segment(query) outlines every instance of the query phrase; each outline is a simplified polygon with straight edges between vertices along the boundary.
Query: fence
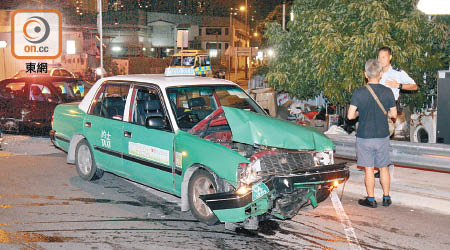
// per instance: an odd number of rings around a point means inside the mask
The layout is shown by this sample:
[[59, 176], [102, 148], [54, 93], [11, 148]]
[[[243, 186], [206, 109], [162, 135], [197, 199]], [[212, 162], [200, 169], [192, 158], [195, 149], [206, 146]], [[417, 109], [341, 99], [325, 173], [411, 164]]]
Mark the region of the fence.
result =
[[[429, 143], [416, 143], [404, 141], [398, 141], [390, 140], [390, 153], [391, 161], [395, 164], [406, 166], [415, 167], [448, 172], [450, 171], [450, 145]], [[345, 158], [356, 159], [355, 143], [356, 139], [356, 136], [336, 135], [326, 135], [333, 141], [336, 146], [336, 156]]]

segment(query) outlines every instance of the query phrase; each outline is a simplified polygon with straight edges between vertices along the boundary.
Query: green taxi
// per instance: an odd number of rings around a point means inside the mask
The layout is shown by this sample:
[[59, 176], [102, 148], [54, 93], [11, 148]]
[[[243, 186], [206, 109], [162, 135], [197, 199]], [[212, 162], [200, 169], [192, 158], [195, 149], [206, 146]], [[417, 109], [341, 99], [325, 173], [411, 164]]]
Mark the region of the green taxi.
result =
[[162, 75], [138, 75], [116, 76], [101, 79], [95, 84], [80, 103], [62, 104], [56, 107], [52, 120], [51, 141], [58, 147], [67, 152], [67, 162], [75, 164], [80, 177], [88, 181], [100, 178], [107, 171], [145, 185], [168, 192], [181, 198], [181, 211], [190, 211], [198, 220], [207, 224], [214, 224], [219, 221], [248, 228], [255, 228], [260, 220], [273, 216], [282, 219], [292, 218], [300, 209], [310, 205], [316, 207], [319, 202], [327, 198], [332, 188], [348, 179], [350, 170], [343, 164], [334, 164], [333, 154], [334, 146], [330, 139], [316, 130], [270, 117], [247, 93], [234, 83], [225, 80], [192, 76], [193, 69], [168, 69]]

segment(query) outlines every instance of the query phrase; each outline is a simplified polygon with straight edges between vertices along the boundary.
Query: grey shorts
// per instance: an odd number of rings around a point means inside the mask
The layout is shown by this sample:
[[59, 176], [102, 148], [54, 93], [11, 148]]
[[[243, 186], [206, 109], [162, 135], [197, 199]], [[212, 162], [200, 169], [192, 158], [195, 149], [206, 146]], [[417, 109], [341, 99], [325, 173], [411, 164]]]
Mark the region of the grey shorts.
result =
[[381, 138], [360, 138], [356, 137], [357, 166], [368, 167], [374, 167], [381, 168], [386, 167], [391, 164], [390, 157], [389, 152], [390, 154], [389, 143], [389, 137]]

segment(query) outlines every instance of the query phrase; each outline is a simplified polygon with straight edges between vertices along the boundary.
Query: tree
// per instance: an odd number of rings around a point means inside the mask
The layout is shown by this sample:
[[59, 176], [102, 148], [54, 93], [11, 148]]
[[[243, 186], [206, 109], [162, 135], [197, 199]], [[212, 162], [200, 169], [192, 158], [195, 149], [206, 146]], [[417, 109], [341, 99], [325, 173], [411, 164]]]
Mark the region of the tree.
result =
[[312, 98], [321, 93], [332, 103], [343, 105], [348, 103], [353, 91], [364, 84], [364, 63], [371, 58], [376, 58], [378, 48], [385, 46], [391, 47], [394, 53], [392, 64], [406, 71], [416, 82], [419, 86], [419, 90], [403, 99], [406, 104], [419, 108], [430, 100], [436, 85], [437, 70], [443, 69], [445, 60], [444, 46], [448, 46], [449, 29], [445, 22], [438, 22], [429, 21], [427, 16], [416, 9], [416, 1], [388, 0], [368, 0], [364, 1], [354, 0], [296, 0], [292, 6], [295, 18], [287, 24], [287, 30], [283, 31], [278, 23], [267, 23], [267, 39], [276, 52], [276, 56], [269, 61], [270, 70], [267, 76], [270, 84], [277, 90], [285, 90], [297, 97], [303, 99]]

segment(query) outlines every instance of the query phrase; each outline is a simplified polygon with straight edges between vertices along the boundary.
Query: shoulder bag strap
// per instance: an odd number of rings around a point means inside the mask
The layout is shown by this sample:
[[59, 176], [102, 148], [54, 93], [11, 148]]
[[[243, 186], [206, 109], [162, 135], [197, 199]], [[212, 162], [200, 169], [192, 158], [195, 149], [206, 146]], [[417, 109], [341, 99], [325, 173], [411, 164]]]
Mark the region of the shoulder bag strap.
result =
[[386, 114], [387, 116], [387, 113], [385, 109], [374, 92], [373, 90], [369, 85], [368, 83], [367, 85], [365, 85], [377, 103], [383, 112], [385, 116]]

